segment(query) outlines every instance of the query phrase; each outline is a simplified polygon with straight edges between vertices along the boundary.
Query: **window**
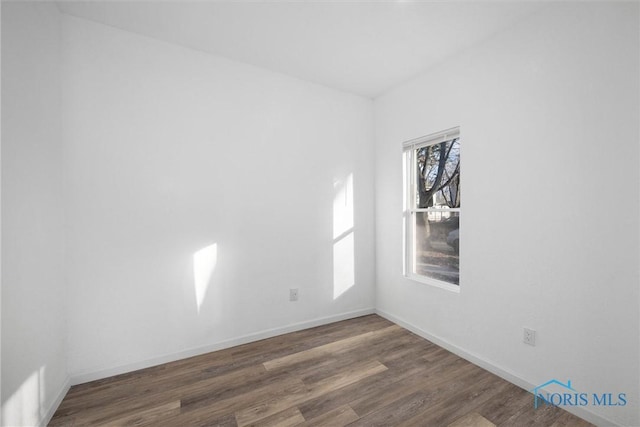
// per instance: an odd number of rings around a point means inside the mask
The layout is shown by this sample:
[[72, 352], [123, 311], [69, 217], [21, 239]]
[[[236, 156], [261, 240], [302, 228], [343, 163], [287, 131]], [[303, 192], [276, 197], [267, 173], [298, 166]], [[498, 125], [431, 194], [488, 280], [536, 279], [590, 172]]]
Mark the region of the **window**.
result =
[[459, 259], [460, 237], [459, 223], [461, 210], [460, 177], [460, 144], [459, 127], [404, 143], [405, 207], [405, 276], [416, 280], [454, 290], [459, 290]]

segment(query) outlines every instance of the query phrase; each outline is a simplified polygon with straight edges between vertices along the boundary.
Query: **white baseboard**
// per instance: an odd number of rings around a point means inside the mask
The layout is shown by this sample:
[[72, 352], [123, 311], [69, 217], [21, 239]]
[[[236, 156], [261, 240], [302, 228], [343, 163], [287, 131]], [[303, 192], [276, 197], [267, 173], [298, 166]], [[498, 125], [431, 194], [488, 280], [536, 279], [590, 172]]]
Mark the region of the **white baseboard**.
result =
[[[429, 341], [486, 370], [527, 391], [532, 390], [536, 385], [524, 379], [511, 371], [504, 369], [485, 359], [475, 354], [469, 352], [453, 344], [389, 313], [376, 309], [375, 313]], [[567, 407], [563, 409], [589, 422], [598, 426], [613, 426], [620, 427], [620, 425], [606, 418], [580, 407]]]
[[40, 426], [45, 427], [48, 425], [57, 409], [66, 395], [69, 390], [71, 386], [71, 380], [68, 376], [60, 389], [58, 394], [45, 413], [39, 424]]
[[318, 318], [277, 328], [270, 329], [207, 345], [132, 363], [111, 368], [92, 371], [76, 372], [71, 375], [71, 384], [75, 385], [133, 371], [203, 354], [228, 348], [288, 333], [323, 325], [339, 321], [375, 313], [374, 308], [370, 308], [324, 317]]

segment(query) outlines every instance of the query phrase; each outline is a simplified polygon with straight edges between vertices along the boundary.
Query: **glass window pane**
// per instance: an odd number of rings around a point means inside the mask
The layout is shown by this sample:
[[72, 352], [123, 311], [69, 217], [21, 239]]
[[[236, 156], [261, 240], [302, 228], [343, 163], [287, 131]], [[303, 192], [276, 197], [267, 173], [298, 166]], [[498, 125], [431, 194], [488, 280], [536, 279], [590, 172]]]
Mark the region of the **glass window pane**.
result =
[[451, 208], [460, 208], [460, 150], [459, 137], [448, 141], [419, 148], [415, 150], [416, 172], [416, 208], [446, 207]]
[[449, 283], [459, 285], [459, 212], [441, 211], [419, 212], [413, 213], [412, 217], [414, 227], [413, 252], [414, 257], [412, 269], [414, 274], [421, 275]]

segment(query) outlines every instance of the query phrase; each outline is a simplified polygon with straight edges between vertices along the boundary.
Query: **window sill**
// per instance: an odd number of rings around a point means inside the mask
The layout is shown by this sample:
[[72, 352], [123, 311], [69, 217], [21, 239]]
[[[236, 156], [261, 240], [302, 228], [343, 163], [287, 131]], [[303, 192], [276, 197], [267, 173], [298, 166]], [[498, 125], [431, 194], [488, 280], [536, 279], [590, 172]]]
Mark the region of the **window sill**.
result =
[[435, 279], [419, 275], [411, 274], [403, 276], [407, 279], [424, 284], [425, 284], [442, 289], [452, 292], [456, 293], [460, 293], [460, 286], [445, 282]]

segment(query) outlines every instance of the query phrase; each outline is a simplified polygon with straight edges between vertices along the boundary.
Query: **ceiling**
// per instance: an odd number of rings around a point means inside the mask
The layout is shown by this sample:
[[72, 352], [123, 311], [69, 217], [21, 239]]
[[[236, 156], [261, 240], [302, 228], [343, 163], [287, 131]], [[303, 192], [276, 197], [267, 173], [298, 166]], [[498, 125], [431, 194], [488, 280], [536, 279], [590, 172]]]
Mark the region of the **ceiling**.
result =
[[541, 8], [539, 2], [444, 2], [370, 1], [350, 2], [326, 1], [264, 1], [258, 2], [236, 1], [57, 1], [62, 12], [161, 40], [251, 64], [337, 89], [373, 98], [435, 65], [447, 57], [478, 43]]

